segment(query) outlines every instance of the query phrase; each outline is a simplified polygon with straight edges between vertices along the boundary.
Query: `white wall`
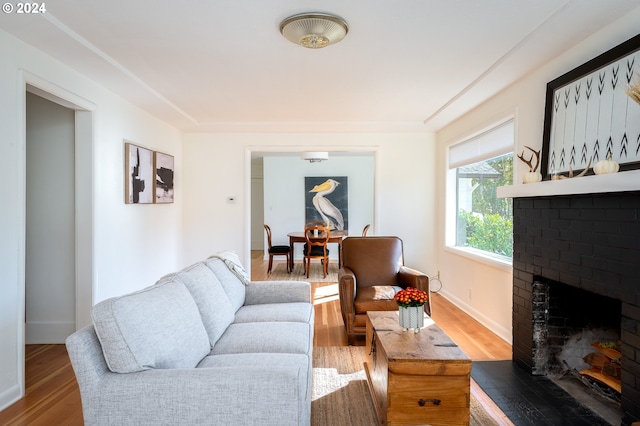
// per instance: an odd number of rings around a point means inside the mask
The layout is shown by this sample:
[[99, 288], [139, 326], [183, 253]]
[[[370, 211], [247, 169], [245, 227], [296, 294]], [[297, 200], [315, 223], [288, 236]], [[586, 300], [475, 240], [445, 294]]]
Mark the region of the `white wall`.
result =
[[[319, 177], [346, 176], [348, 187], [348, 213], [347, 220], [349, 235], [360, 235], [363, 227], [368, 223], [373, 224], [374, 212], [374, 153], [363, 153], [351, 156], [342, 156], [330, 153], [330, 160], [317, 163], [311, 163], [301, 160], [299, 156], [269, 156], [264, 158], [264, 222], [271, 227], [273, 244], [288, 244], [287, 232], [303, 231], [305, 221], [305, 177]], [[294, 258], [302, 259], [302, 244], [295, 246]], [[338, 252], [330, 248], [330, 259], [338, 259]]]
[[[640, 20], [640, 10], [636, 10], [588, 38], [582, 43], [529, 75], [446, 127], [437, 133], [438, 182], [441, 184], [438, 191], [438, 241], [441, 278], [444, 283], [442, 294], [489, 327], [506, 340], [511, 342], [512, 286], [512, 272], [510, 268], [503, 268], [467, 257], [445, 248], [445, 192], [447, 152], [449, 146], [511, 115], [516, 116], [516, 153], [521, 153], [525, 145], [541, 150], [542, 144], [546, 83], [554, 79], [637, 34]], [[525, 164], [515, 159], [514, 182], [520, 186], [522, 175], [528, 170]]]
[[[245, 265], [249, 265], [250, 237], [249, 225], [250, 199], [250, 151], [290, 152], [305, 150], [316, 151], [377, 150], [375, 166], [375, 221], [376, 235], [399, 235], [404, 241], [406, 264], [434, 275], [437, 269], [434, 220], [435, 206], [435, 171], [433, 134], [305, 134], [303, 138], [298, 134], [286, 134], [185, 134], [184, 139], [184, 163], [190, 165], [185, 169], [184, 184], [185, 207], [184, 212], [184, 250], [187, 263], [194, 262], [220, 250], [229, 249], [239, 253]], [[226, 200], [232, 196], [236, 200], [233, 204]]]
[[[0, 410], [21, 397], [24, 391], [23, 364], [24, 360], [23, 331], [24, 324], [25, 236], [25, 143], [24, 138], [25, 78], [31, 82], [32, 76], [61, 92], [68, 92], [94, 106], [93, 115], [93, 145], [76, 147], [76, 152], [91, 152], [90, 166], [82, 165], [90, 171], [76, 177], [82, 187], [90, 182], [89, 199], [76, 200], [83, 205], [89, 205], [90, 217], [77, 221], [77, 238], [90, 241], [93, 254], [90, 279], [79, 285], [93, 287], [93, 302], [152, 284], [158, 277], [181, 266], [181, 243], [180, 234], [182, 198], [181, 149], [179, 132], [130, 104], [56, 60], [0, 30], [0, 153], [0, 236], [0, 373]], [[176, 156], [176, 203], [169, 205], [124, 205], [124, 138]], [[85, 128], [75, 129], [86, 134]]]

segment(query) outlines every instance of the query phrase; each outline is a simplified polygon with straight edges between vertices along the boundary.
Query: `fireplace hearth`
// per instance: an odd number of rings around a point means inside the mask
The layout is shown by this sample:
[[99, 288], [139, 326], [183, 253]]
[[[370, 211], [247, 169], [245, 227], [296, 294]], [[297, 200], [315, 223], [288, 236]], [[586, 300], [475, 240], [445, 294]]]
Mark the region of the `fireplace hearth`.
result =
[[[547, 197], [514, 198], [513, 313], [513, 361], [533, 376], [562, 373], [564, 359], [573, 348], [567, 348], [567, 344], [575, 345], [576, 341], [595, 339], [621, 340], [621, 392], [622, 424], [627, 425], [640, 420], [640, 191], [629, 192]], [[575, 360], [564, 360], [569, 364]]]

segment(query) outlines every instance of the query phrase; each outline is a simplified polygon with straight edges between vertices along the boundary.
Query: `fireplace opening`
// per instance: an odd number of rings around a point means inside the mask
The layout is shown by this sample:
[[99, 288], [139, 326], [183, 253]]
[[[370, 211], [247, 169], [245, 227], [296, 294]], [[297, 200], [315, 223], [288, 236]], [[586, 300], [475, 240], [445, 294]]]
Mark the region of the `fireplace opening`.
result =
[[539, 277], [534, 277], [532, 300], [533, 304], [533, 374], [547, 376], [580, 402], [596, 411], [612, 424], [619, 424], [623, 415], [620, 403], [621, 397], [621, 369], [620, 365], [621, 331], [621, 301], [558, 282]]

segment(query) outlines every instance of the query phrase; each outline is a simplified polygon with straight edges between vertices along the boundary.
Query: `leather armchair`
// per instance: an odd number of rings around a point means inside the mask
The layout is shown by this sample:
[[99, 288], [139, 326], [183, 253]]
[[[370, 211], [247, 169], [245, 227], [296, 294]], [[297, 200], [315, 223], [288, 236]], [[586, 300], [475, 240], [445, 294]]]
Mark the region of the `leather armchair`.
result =
[[[346, 329], [348, 341], [350, 345], [354, 344], [356, 336], [364, 336], [366, 332], [366, 311], [389, 311], [398, 310], [397, 303], [392, 299], [396, 292], [407, 287], [414, 287], [429, 293], [429, 279], [427, 275], [416, 270], [404, 266], [403, 247], [402, 241], [399, 237], [375, 236], [373, 237], [349, 237], [344, 240], [342, 246], [343, 265], [339, 271], [339, 295], [341, 311]], [[425, 311], [429, 316], [431, 312], [430, 301], [425, 306]]]

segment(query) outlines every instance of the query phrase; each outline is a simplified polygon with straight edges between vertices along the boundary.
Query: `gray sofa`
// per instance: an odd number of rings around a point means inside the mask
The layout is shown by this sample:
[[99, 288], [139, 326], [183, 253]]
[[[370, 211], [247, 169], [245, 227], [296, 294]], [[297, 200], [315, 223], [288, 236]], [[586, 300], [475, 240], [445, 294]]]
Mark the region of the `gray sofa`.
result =
[[79, 384], [85, 425], [309, 425], [310, 419], [314, 315], [309, 282], [277, 281], [250, 282], [233, 254], [227, 252], [210, 258], [161, 279], [154, 285], [137, 292], [106, 300], [95, 305], [92, 312], [93, 323], [68, 337], [66, 345]]

